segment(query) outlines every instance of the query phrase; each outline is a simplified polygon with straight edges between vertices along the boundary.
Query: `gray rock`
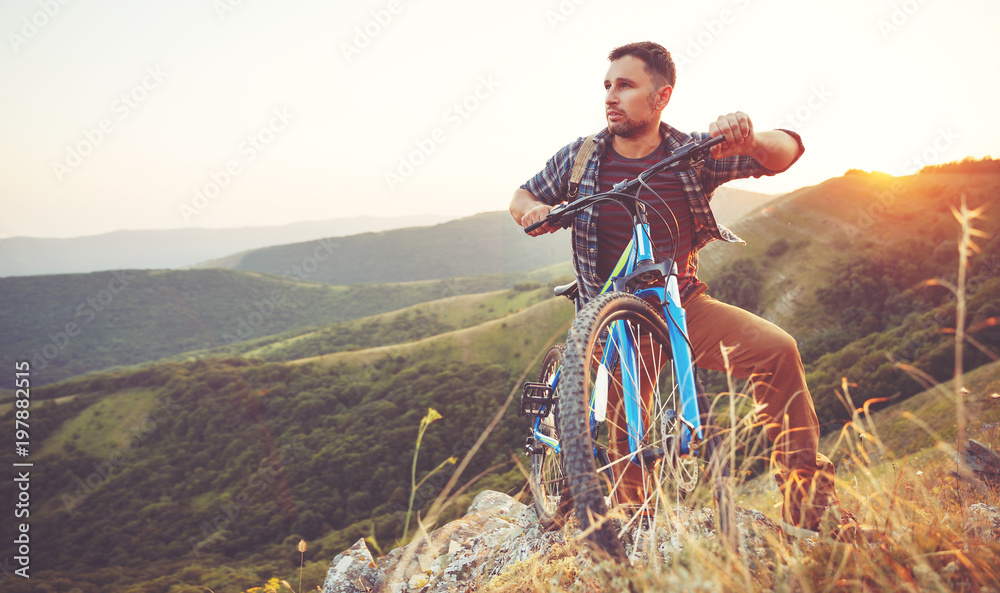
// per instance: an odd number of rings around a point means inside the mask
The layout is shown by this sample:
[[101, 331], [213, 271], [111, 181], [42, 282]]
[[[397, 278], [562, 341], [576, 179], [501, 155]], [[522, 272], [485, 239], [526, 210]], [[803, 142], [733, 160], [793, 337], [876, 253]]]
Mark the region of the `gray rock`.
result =
[[505, 494], [487, 490], [480, 493], [475, 497], [466, 514], [483, 513], [494, 515], [511, 516], [523, 510], [526, 506], [513, 498]]
[[322, 589], [323, 593], [364, 593], [371, 590], [376, 581], [377, 566], [363, 538], [357, 541], [353, 546], [333, 559]]
[[[358, 576], [334, 577], [334, 569], [344, 563], [337, 575], [345, 574], [351, 565], [345, 559], [361, 545], [368, 570], [361, 575], [376, 593], [435, 593], [476, 590], [520, 562], [521, 567], [567, 540], [580, 536], [574, 518], [564, 530], [546, 531], [539, 523], [533, 507], [527, 506], [504, 494], [486, 491], [476, 497], [466, 515], [378, 559], [377, 568], [371, 568], [372, 561], [362, 541], [334, 560], [324, 593], [363, 591], [359, 588], [332, 589], [330, 583], [358, 582]], [[658, 522], [654, 529], [636, 527], [631, 529], [626, 540], [626, 551], [635, 564], [667, 561], [681, 551], [684, 539], [678, 534], [685, 533], [709, 540], [717, 538], [715, 517], [711, 509], [690, 510], [679, 509], [673, 514], [674, 520]], [[782, 540], [780, 528], [759, 512], [736, 507], [736, 515], [740, 552], [754, 568], [765, 569], [775, 563], [774, 543]], [[990, 533], [1000, 534], [1000, 522]]]
[[969, 514], [965, 526], [965, 531], [968, 536], [975, 537], [985, 540], [1000, 541], [1000, 508], [982, 503], [977, 503], [969, 506]]
[[479, 566], [483, 559], [483, 550], [479, 543], [483, 536], [509, 530], [514, 527], [513, 517], [522, 513], [526, 506], [509, 496], [498, 492], [484, 491], [475, 498], [464, 516], [412, 542], [403, 548], [397, 548], [379, 561], [379, 572], [374, 591], [397, 593], [423, 589], [429, 585], [428, 591], [443, 591], [450, 587], [456, 587], [477, 576]]

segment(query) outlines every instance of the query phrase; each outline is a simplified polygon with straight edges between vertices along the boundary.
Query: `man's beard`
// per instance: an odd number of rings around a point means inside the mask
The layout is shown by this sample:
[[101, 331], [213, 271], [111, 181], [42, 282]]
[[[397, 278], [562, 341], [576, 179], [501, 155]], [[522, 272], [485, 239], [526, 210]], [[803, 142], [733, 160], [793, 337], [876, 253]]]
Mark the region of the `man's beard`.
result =
[[622, 121], [614, 122], [609, 122], [608, 128], [611, 133], [622, 138], [633, 138], [641, 135], [648, 126], [648, 122], [640, 122], [625, 116]]
[[[651, 119], [643, 121], [633, 119], [628, 115], [623, 112], [620, 112], [624, 118], [620, 121], [616, 122], [608, 122], [608, 128], [611, 133], [622, 138], [634, 138], [643, 134], [651, 125], [654, 126], [658, 123], [658, 117], [656, 123]], [[653, 99], [654, 98], [650, 97], [650, 109], [654, 106]]]

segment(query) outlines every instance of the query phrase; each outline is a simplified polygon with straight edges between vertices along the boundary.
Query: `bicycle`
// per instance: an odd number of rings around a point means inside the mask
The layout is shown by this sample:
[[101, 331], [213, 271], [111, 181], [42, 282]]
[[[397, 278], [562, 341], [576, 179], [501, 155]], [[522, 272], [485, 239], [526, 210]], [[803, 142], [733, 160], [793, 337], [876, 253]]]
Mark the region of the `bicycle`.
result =
[[[675, 249], [664, 261], [655, 261], [644, 202], [637, 197], [640, 187], [650, 189], [645, 180], [663, 171], [692, 167], [706, 157], [711, 147], [725, 139], [721, 136], [686, 144], [635, 178], [616, 184], [612, 190], [554, 206], [544, 220], [524, 228], [527, 233], [544, 224], [565, 228], [581, 210], [608, 199], [624, 205], [633, 218], [633, 236], [598, 296], [579, 309], [565, 346], [557, 345], [547, 353], [538, 381], [523, 384], [520, 413], [534, 418], [524, 451], [533, 458], [530, 485], [539, 519], [548, 526], [559, 523], [571, 504], [588, 539], [615, 558], [626, 558], [616, 520], [609, 520], [608, 502], [631, 513], [630, 523], [640, 517], [655, 530], [658, 513], [673, 504], [692, 503], [701, 478], [708, 473], [713, 483], [718, 533], [732, 546], [732, 499], [729, 483], [729, 468], [722, 451], [722, 439], [711, 415], [709, 400], [699, 389], [677, 283], [676, 233], [664, 220]], [[641, 501], [618, 500], [622, 486], [635, 487]], [[576, 283], [557, 288], [555, 293], [576, 300]], [[626, 479], [628, 464], [639, 466], [640, 482]], [[611, 440], [623, 444], [627, 438], [628, 452], [613, 451]]]

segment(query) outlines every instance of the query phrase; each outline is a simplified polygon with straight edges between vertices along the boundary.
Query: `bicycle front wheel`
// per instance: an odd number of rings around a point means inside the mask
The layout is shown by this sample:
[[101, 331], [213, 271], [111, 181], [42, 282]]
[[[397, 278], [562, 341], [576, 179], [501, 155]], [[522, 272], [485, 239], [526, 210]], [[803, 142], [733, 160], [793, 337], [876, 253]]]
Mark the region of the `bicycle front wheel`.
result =
[[[590, 540], [614, 557], [625, 558], [619, 530], [641, 517], [648, 526], [656, 528], [657, 516], [680, 506], [694, 506], [694, 497], [690, 496], [699, 484], [703, 462], [680, 446], [684, 429], [680, 391], [676, 384], [668, 326], [656, 309], [634, 295], [614, 291], [595, 298], [578, 314], [567, 343], [561, 376], [559, 430], [561, 437], [564, 470], [582, 528]], [[703, 397], [699, 403], [703, 414], [708, 409]], [[630, 453], [630, 437], [635, 451]], [[631, 428], [625, 420], [631, 415]]]

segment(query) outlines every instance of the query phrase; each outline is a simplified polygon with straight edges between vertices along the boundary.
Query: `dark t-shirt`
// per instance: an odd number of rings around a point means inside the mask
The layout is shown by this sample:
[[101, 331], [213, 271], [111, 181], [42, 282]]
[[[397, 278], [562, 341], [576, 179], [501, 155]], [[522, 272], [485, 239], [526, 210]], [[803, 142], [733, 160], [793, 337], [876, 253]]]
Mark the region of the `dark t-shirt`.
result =
[[[681, 183], [673, 172], [666, 172], [646, 181], [662, 200], [656, 198], [648, 189], [642, 188], [638, 195], [647, 205], [647, 217], [652, 241], [655, 247], [654, 257], [660, 261], [670, 256], [672, 250], [671, 235], [660, 216], [672, 227], [675, 216], [678, 230], [676, 259], [678, 268], [678, 281], [681, 292], [688, 283], [698, 283], [696, 276], [696, 260], [691, 254], [693, 223], [690, 205]], [[597, 236], [598, 240], [597, 271], [602, 279], [607, 279], [632, 236], [632, 218], [621, 204], [613, 202], [605, 202], [599, 205]], [[601, 162], [599, 172], [599, 191], [603, 192], [611, 190], [615, 184], [626, 179], [634, 179], [641, 173], [667, 156], [666, 144], [662, 144], [649, 155], [634, 160], [621, 156], [610, 145]]]

